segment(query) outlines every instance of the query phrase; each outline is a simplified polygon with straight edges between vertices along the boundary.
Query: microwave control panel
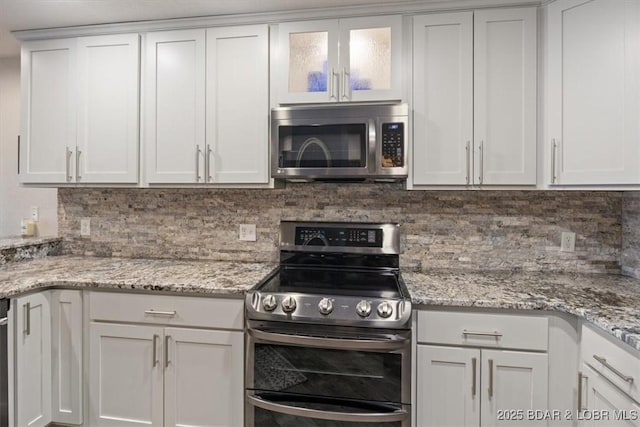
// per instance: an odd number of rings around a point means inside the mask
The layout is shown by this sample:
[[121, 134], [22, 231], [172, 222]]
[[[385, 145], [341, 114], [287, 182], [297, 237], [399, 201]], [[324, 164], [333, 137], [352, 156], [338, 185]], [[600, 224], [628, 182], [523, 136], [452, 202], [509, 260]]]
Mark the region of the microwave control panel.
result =
[[404, 123], [382, 123], [382, 162], [381, 167], [404, 167]]

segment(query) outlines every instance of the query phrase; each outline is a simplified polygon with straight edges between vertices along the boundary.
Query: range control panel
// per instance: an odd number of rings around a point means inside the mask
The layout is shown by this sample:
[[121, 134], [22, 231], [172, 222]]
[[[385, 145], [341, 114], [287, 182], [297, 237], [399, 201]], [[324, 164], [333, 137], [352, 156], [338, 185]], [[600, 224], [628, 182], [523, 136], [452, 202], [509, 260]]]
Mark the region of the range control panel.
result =
[[404, 167], [404, 123], [382, 123], [382, 138], [381, 142], [382, 154], [381, 167]]
[[383, 230], [379, 229], [353, 228], [345, 227], [346, 228], [324, 227], [310, 227], [300, 226], [295, 228], [295, 245], [314, 246], [334, 246], [357, 247], [368, 247], [381, 248], [383, 243]]

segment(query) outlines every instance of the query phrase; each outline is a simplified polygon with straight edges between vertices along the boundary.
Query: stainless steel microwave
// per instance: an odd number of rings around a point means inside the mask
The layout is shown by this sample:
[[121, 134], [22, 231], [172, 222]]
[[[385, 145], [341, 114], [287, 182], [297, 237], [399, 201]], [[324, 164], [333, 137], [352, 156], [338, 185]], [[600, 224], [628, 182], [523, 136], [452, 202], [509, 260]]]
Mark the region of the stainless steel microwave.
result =
[[369, 180], [392, 181], [406, 179], [408, 171], [407, 162], [408, 108], [406, 104], [376, 105], [303, 106], [285, 107], [272, 109], [271, 118], [271, 161], [272, 178], [294, 181], [332, 180], [364, 181]]

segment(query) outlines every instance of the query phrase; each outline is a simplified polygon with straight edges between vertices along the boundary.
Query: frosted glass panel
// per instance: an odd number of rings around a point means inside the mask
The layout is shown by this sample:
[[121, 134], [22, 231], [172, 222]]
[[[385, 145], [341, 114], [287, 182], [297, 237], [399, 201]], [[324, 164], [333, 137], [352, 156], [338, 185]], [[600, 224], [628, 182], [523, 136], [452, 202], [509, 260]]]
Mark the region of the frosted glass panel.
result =
[[328, 32], [311, 32], [309, 33], [293, 33], [289, 35], [289, 92], [303, 93], [310, 92], [327, 92], [327, 71], [328, 49]]
[[351, 90], [381, 90], [390, 89], [391, 85], [391, 28], [385, 28], [359, 29], [350, 31], [350, 86]]

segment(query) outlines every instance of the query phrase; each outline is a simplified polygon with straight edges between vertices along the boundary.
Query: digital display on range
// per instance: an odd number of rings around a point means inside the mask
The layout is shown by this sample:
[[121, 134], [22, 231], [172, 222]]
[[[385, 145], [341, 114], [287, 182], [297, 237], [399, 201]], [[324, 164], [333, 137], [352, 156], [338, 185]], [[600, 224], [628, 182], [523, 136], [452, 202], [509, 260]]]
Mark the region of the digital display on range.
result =
[[382, 247], [382, 230], [378, 229], [348, 228], [329, 228], [307, 227], [296, 227], [295, 238], [295, 245], [324, 246], [368, 247]]

